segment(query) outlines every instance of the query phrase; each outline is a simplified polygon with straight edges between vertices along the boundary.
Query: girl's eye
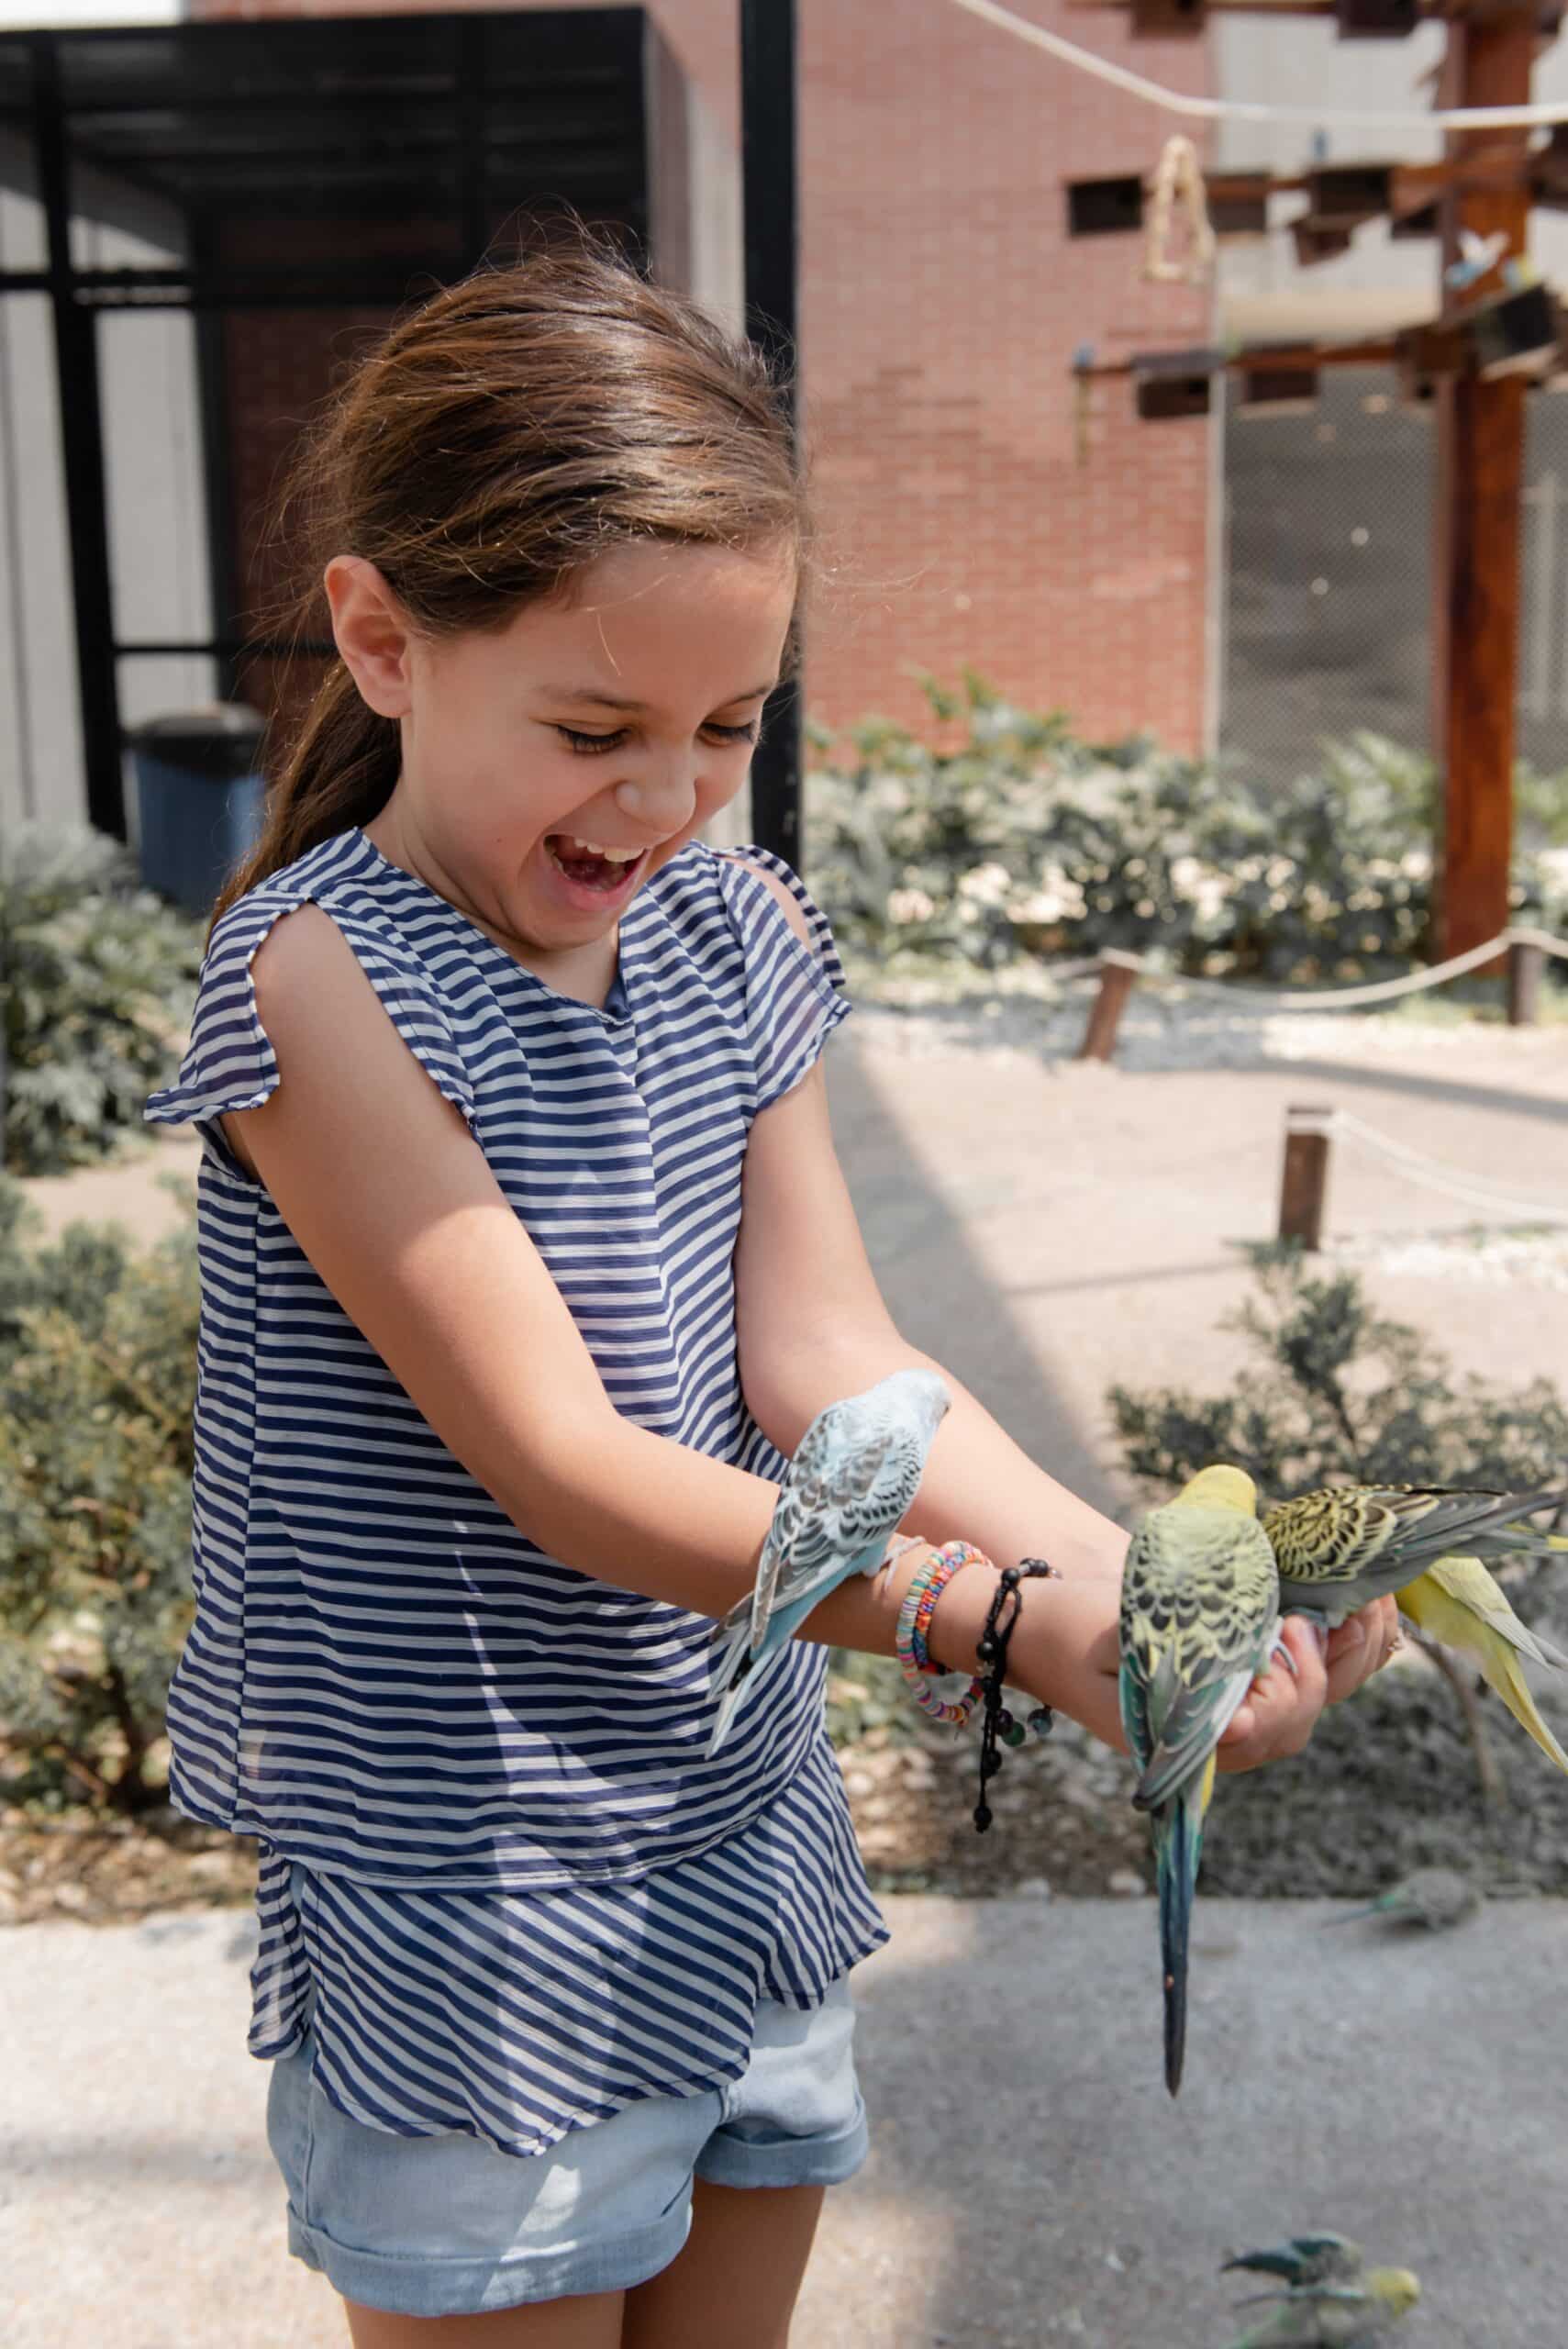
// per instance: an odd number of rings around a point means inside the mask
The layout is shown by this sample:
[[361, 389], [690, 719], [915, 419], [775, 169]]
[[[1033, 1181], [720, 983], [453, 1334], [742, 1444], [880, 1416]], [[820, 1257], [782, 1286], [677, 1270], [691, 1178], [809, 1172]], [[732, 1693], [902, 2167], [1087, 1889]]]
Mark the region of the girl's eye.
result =
[[[556, 729], [576, 754], [595, 755], [612, 751], [624, 743], [628, 738], [627, 729], [602, 735], [587, 733], [563, 726]], [[742, 725], [730, 727], [711, 722], [702, 729], [710, 740], [727, 746], [756, 743], [761, 731], [760, 719]]]
[[562, 726], [557, 729], [574, 751], [585, 755], [593, 755], [611, 751], [626, 740], [625, 729], [605, 735], [589, 734]]

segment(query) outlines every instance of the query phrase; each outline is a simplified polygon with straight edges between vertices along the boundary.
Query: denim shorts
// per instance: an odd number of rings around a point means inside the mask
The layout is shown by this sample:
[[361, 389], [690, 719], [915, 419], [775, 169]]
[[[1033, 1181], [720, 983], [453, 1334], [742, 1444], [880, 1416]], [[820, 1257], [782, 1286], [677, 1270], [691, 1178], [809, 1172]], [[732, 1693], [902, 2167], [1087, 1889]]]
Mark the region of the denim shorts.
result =
[[519, 2158], [462, 2132], [414, 2138], [381, 2132], [345, 2115], [314, 2079], [315, 2036], [308, 2029], [298, 2051], [273, 2063], [267, 2113], [268, 2139], [288, 2189], [288, 2248], [349, 2299], [386, 2312], [419, 2316], [477, 2313], [534, 2301], [628, 2289], [655, 2276], [680, 2252], [691, 2226], [693, 2177], [740, 2188], [837, 2184], [851, 2176], [866, 2156], [868, 2132], [852, 2056], [854, 2011], [847, 1979], [838, 1981], [821, 2007], [805, 2013], [764, 1999], [759, 2007], [750, 2065], [738, 2080], [694, 2096], [649, 2098], [569, 2133], [546, 2154]]

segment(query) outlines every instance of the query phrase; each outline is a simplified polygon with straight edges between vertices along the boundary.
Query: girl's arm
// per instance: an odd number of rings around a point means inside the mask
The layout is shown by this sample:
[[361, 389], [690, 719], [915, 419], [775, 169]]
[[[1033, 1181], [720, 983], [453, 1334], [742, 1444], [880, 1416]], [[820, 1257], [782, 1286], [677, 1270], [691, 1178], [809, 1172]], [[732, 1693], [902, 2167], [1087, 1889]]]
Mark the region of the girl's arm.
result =
[[[524, 1227], [503, 1196], [474, 1138], [407, 1050], [331, 918], [308, 905], [278, 922], [253, 958], [258, 1012], [276, 1054], [280, 1083], [263, 1106], [228, 1116], [224, 1124], [325, 1284], [381, 1356], [438, 1435], [512, 1520], [550, 1553], [596, 1578], [718, 1618], [749, 1589], [777, 1496], [774, 1485], [640, 1429], [613, 1409], [583, 1339]], [[868, 1582], [836, 1594], [807, 1620], [807, 1635], [892, 1653], [898, 1600], [919, 1559], [914, 1553], [878, 1594]], [[959, 1661], [980, 1575], [958, 1575], [943, 1599]], [[789, 1112], [785, 1101], [757, 1120], [756, 1133]]]
[[[938, 1367], [953, 1396], [905, 1527], [937, 1542], [959, 1537], [975, 1543], [1000, 1567], [1041, 1555], [1061, 1570], [1063, 1580], [1028, 1586], [1009, 1659], [1020, 1685], [1066, 1711], [1111, 1744], [1123, 1745], [1117, 1693], [1118, 1602], [1127, 1533], [1039, 1468], [958, 1380], [900, 1337], [878, 1288], [833, 1143], [822, 1066], [756, 1120], [749, 1145], [736, 1275], [741, 1381], [752, 1414], [780, 1451], [792, 1453], [806, 1426], [826, 1404], [905, 1366]], [[1227, 1731], [1222, 1766], [1240, 1769], [1305, 1744], [1322, 1704], [1348, 1695], [1385, 1658], [1396, 1624], [1392, 1601], [1334, 1634], [1325, 1661], [1304, 1623], [1293, 1620], [1286, 1633], [1298, 1675], [1273, 1671]], [[956, 1668], [971, 1666], [991, 1595], [991, 1577], [963, 1573], [940, 1598], [932, 1627], [932, 1652]], [[863, 1585], [849, 1583], [822, 1603], [811, 1617], [811, 1635], [849, 1646], [873, 1646], [870, 1599]], [[795, 900], [763, 874], [798, 935], [807, 935]]]

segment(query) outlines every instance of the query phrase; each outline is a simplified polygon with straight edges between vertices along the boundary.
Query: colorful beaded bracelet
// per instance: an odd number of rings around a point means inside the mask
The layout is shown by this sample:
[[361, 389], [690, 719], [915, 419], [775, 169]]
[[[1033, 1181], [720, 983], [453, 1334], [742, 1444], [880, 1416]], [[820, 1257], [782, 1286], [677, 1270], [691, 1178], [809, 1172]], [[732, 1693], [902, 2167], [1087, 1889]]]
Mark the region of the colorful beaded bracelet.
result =
[[978, 1675], [971, 1679], [965, 1692], [953, 1702], [938, 1694], [934, 1682], [962, 1678], [962, 1675], [949, 1675], [930, 1660], [925, 1642], [938, 1598], [949, 1581], [966, 1564], [990, 1563], [983, 1553], [964, 1542], [952, 1542], [935, 1550], [930, 1559], [915, 1575], [901, 1604], [895, 1635], [895, 1649], [906, 1683], [918, 1707], [930, 1719], [958, 1726], [964, 1726], [984, 1692], [984, 1682]]

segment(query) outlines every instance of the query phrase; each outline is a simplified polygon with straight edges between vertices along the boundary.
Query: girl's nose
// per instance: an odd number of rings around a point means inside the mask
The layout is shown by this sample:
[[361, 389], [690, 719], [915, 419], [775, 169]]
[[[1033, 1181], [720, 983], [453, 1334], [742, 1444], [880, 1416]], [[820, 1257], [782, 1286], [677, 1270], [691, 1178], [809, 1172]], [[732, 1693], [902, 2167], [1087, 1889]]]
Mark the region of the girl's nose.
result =
[[628, 778], [616, 785], [614, 794], [618, 808], [662, 835], [673, 834], [689, 820], [695, 805], [695, 777], [689, 762], [676, 760], [639, 778]]

